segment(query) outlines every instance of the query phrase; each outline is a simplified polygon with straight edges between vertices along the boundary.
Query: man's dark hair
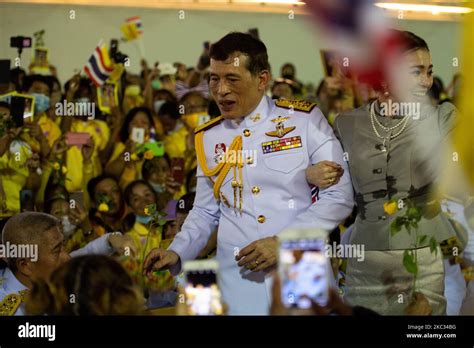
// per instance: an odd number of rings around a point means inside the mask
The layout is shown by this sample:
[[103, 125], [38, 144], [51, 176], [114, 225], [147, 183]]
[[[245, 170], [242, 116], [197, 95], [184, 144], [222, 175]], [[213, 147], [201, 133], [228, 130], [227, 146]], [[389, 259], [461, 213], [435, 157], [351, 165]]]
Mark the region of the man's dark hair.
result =
[[267, 51], [265, 44], [251, 35], [246, 33], [236, 32], [231, 32], [210, 46], [210, 58], [220, 61], [224, 61], [228, 59], [230, 55], [236, 52], [240, 52], [248, 56], [248, 61], [247, 68], [253, 76], [264, 70], [269, 70], [269, 65]]

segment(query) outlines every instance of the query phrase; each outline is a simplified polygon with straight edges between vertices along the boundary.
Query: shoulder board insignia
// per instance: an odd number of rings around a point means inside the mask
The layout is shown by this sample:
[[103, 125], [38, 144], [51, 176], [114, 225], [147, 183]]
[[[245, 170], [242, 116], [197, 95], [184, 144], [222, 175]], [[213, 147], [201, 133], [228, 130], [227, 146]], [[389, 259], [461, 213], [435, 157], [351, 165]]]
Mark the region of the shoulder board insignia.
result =
[[197, 134], [197, 133], [211, 128], [216, 125], [221, 121], [223, 120], [223, 116], [219, 116], [195, 128], [194, 133]]
[[289, 109], [293, 109], [298, 111], [302, 111], [307, 113], [311, 112], [314, 107], [318, 105], [317, 104], [302, 100], [295, 100], [279, 99], [275, 101], [275, 105], [278, 107]]
[[0, 303], [0, 316], [13, 316], [22, 302], [22, 296], [19, 294], [14, 293], [6, 296]]

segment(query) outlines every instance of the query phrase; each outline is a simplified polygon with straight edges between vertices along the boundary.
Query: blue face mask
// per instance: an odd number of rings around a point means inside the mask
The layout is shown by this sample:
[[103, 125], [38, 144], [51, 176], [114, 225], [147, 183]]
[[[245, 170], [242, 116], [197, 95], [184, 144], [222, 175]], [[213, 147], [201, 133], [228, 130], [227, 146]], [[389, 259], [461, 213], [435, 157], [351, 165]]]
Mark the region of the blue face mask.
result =
[[136, 219], [136, 222], [138, 222], [144, 225], [148, 224], [152, 219], [152, 216], [147, 216], [135, 215]]
[[50, 106], [50, 98], [47, 96], [43, 94], [35, 93], [31, 93], [31, 95], [35, 98], [34, 103], [35, 114], [40, 114], [46, 111]]
[[153, 188], [156, 193], [162, 193], [166, 191], [166, 189], [165, 185], [153, 183], [151, 182], [149, 182], [150, 184]]

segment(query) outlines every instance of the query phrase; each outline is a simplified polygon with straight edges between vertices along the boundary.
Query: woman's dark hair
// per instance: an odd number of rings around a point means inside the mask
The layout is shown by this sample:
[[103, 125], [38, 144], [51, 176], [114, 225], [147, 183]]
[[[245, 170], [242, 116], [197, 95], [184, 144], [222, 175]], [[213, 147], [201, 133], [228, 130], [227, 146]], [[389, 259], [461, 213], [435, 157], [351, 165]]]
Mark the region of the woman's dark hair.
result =
[[[151, 159], [146, 159], [143, 164], [141, 173], [144, 180], [148, 181], [149, 178], [152, 171], [155, 167], [154, 161], [155, 161], [160, 158], [159, 157], [155, 157]], [[169, 167], [171, 167], [171, 160], [169, 156], [165, 153], [162, 157], [165, 159]]]
[[177, 103], [173, 101], [166, 101], [160, 108], [157, 115], [162, 116], [167, 115], [171, 117], [172, 119], [176, 120], [180, 119], [180, 115]]
[[147, 186], [154, 195], [155, 197], [156, 202], [158, 198], [153, 188], [147, 181], [143, 180], [136, 180], [132, 182], [125, 188], [124, 195], [124, 197], [127, 204], [130, 206], [130, 201], [133, 189], [137, 186], [139, 185], [143, 185]]
[[429, 91], [428, 90], [428, 95], [434, 99], [440, 101], [441, 98], [441, 94], [444, 93], [444, 85], [440, 77], [436, 76], [433, 79], [433, 83]]
[[114, 176], [106, 174], [102, 174], [89, 180], [87, 184], [87, 191], [90, 198], [93, 202], [98, 203], [96, 202], [95, 201], [95, 190], [97, 185], [104, 180], [109, 179], [110, 179], [116, 182], [118, 187], [119, 185], [118, 180]]
[[38, 81], [47, 85], [49, 89], [49, 93], [50, 95], [53, 89], [53, 81], [52, 81], [50, 76], [46, 76], [40, 75], [34, 74], [36, 75], [29, 75], [25, 76], [23, 83], [23, 91], [27, 92], [30, 89], [34, 82]]
[[153, 98], [160, 94], [164, 94], [165, 96], [164, 100], [169, 101], [177, 101], [176, 97], [174, 96], [172, 92], [166, 89], [159, 89], [153, 91]]
[[267, 51], [265, 44], [251, 35], [246, 33], [236, 32], [231, 32], [215, 43], [211, 45], [209, 54], [212, 59], [220, 61], [224, 61], [228, 59], [230, 55], [236, 52], [240, 52], [248, 56], [247, 64], [247, 68], [253, 76], [259, 73], [263, 70], [269, 70], [269, 65]]
[[50, 212], [50, 207], [47, 205], [52, 204], [51, 200], [55, 200], [59, 198], [63, 199], [69, 202], [69, 194], [67, 190], [64, 186], [59, 184], [55, 182], [55, 179], [53, 175], [50, 175], [47, 182], [44, 195], [44, 199], [45, 205], [43, 210], [46, 212]]
[[135, 107], [130, 110], [127, 114], [125, 118], [124, 123], [120, 131], [119, 137], [122, 143], [124, 143], [128, 140], [130, 135], [129, 130], [129, 125], [133, 119], [139, 112], [144, 112], [147, 117], [149, 121], [150, 125], [150, 127], [154, 127], [154, 123], [151, 112], [148, 108], [144, 107]]
[[392, 35], [393, 44], [398, 48], [404, 53], [417, 50], [422, 49], [429, 51], [429, 48], [425, 40], [420, 37], [409, 31], [402, 31], [393, 29], [388, 32]]

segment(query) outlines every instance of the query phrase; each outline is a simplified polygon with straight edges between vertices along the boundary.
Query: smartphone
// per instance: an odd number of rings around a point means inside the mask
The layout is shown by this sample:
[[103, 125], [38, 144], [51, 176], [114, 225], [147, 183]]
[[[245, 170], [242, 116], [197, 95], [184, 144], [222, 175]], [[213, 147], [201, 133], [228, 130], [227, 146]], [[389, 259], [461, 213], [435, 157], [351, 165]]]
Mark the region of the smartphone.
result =
[[76, 207], [79, 206], [80, 208], [84, 208], [84, 196], [83, 191], [76, 191], [78, 192], [73, 192], [69, 194], [70, 202], [73, 201]]
[[10, 100], [10, 114], [15, 128], [24, 126], [24, 116], [25, 102], [25, 98], [14, 96], [12, 96]]
[[173, 177], [174, 181], [180, 184], [184, 184], [185, 178], [185, 172], [184, 170], [185, 162], [184, 158], [172, 158], [171, 161], [171, 176]]
[[283, 231], [279, 235], [279, 260], [278, 269], [281, 281], [281, 299], [285, 307], [292, 309], [297, 313], [300, 310], [306, 310], [311, 308], [313, 301], [321, 306], [327, 305], [331, 271], [329, 259], [326, 257], [325, 250], [327, 235], [326, 231], [315, 229], [292, 229]]
[[89, 133], [83, 132], [69, 132], [67, 133], [66, 134], [66, 145], [71, 146], [76, 146], [80, 147], [84, 145], [89, 143], [91, 137]]
[[31, 190], [21, 190], [20, 193], [20, 210], [21, 212], [30, 211], [34, 211], [34, 200], [33, 191]]
[[185, 278], [185, 293], [187, 312], [188, 315], [223, 315], [223, 308], [220, 289], [217, 282], [218, 262], [212, 259], [207, 260], [196, 260], [184, 262], [183, 271]]
[[135, 143], [142, 144], [144, 143], [145, 133], [145, 129], [143, 128], [133, 127], [132, 130], [131, 134], [131, 138]]

